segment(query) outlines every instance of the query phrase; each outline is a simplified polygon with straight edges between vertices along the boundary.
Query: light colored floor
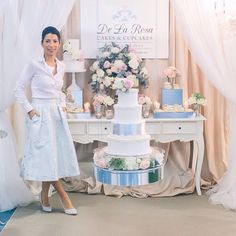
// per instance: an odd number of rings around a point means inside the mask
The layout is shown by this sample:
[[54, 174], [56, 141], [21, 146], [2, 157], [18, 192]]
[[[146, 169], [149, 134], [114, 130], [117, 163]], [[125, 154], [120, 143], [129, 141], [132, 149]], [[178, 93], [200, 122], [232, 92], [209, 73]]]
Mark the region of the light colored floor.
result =
[[236, 212], [223, 209], [221, 206], [214, 206], [209, 204], [206, 196], [197, 196], [196, 194], [162, 198], [158, 198], [138, 199], [129, 197], [117, 198], [100, 195], [90, 195], [78, 193], [70, 193], [70, 196], [79, 212], [79, 216], [69, 216], [64, 214], [60, 205], [57, 194], [52, 197], [52, 204], [55, 209], [53, 213], [44, 213], [39, 210], [39, 204], [36, 202], [27, 207], [22, 208], [18, 208], [12, 219], [3, 231], [1, 236], [83, 236], [134, 236], [132, 235], [141, 236], [199, 236], [236, 236]]

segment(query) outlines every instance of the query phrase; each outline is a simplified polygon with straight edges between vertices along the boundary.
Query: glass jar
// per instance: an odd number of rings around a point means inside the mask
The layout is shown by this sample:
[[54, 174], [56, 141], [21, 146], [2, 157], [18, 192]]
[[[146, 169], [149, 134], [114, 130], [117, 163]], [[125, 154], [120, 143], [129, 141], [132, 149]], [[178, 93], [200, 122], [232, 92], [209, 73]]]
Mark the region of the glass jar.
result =
[[95, 113], [95, 117], [98, 119], [101, 119], [102, 117], [102, 105], [100, 104], [96, 104], [98, 105], [94, 106]]
[[193, 109], [196, 117], [200, 116], [200, 104], [193, 104]]
[[108, 119], [112, 119], [114, 115], [113, 108], [109, 107], [106, 108], [105, 117]]
[[142, 112], [143, 118], [148, 118], [150, 114], [150, 105], [146, 104], [143, 104], [142, 107]]

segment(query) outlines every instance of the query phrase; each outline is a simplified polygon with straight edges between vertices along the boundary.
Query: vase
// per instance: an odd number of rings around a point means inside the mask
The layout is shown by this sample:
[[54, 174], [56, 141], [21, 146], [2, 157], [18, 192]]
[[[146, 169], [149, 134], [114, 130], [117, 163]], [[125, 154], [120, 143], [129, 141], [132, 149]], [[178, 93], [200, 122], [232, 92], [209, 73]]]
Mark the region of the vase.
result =
[[106, 107], [105, 115], [106, 119], [112, 119], [114, 115], [113, 108], [114, 107]]
[[143, 104], [142, 107], [142, 112], [143, 118], [148, 118], [150, 114], [150, 105], [146, 104]]
[[95, 112], [95, 116], [97, 119], [101, 119], [103, 114], [102, 113], [102, 106], [103, 105], [99, 104], [95, 106], [94, 107]]
[[200, 116], [201, 112], [200, 114], [200, 104], [193, 104], [193, 109], [196, 117]]

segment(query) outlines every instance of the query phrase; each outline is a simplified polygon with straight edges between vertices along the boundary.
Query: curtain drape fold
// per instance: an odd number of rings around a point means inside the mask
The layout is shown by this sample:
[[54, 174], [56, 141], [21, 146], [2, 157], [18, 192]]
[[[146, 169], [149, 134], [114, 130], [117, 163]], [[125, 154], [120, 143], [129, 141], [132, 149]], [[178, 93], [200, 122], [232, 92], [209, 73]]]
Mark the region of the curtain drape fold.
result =
[[[215, 0], [210, 0], [206, 1], [202, 0], [196, 0], [192, 1], [184, 0], [172, 0], [176, 15], [177, 22], [185, 40], [196, 62], [207, 77], [220, 92], [234, 105], [236, 104], [235, 88], [236, 86], [236, 60], [234, 60], [236, 53], [236, 37], [232, 37], [232, 32], [229, 31], [229, 28], [220, 23], [215, 10]], [[236, 125], [234, 125], [236, 121], [236, 112], [232, 113], [230, 131], [231, 132], [228, 153], [228, 169], [224, 176], [213, 190], [209, 192], [211, 201], [216, 204], [222, 203], [226, 207], [236, 209], [236, 204], [231, 200], [236, 198], [236, 184], [234, 171], [236, 167], [236, 159], [235, 155], [236, 151]], [[232, 5], [231, 7], [236, 7]]]

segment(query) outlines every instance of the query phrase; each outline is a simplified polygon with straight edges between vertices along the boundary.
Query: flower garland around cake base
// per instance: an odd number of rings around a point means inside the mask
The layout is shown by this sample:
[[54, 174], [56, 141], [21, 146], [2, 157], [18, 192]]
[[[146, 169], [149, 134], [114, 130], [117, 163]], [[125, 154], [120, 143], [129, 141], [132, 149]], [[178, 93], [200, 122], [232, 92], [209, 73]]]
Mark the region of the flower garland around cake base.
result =
[[105, 153], [104, 148], [100, 148], [95, 150], [94, 161], [95, 165], [99, 167], [104, 169], [115, 170], [129, 170], [127, 171], [134, 170], [143, 170], [156, 167], [157, 166], [161, 166], [165, 163], [164, 154], [165, 153], [163, 149], [156, 148], [152, 148], [152, 152], [149, 154], [138, 156], [122, 156], [122, 158], [118, 156], [112, 155]]

